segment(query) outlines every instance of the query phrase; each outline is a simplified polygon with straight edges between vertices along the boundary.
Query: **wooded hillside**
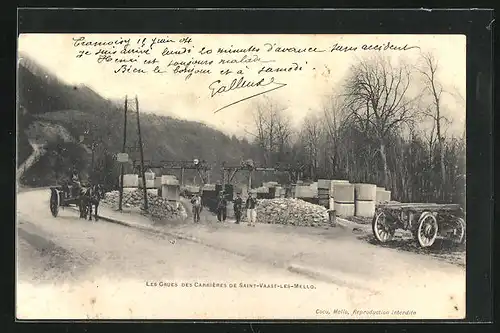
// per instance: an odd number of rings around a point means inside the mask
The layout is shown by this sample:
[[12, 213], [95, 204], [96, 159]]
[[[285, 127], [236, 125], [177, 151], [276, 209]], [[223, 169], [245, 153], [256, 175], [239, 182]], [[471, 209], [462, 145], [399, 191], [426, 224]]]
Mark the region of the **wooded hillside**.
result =
[[[94, 144], [94, 166], [100, 178], [105, 178], [111, 183], [115, 183], [119, 177], [113, 159], [114, 154], [121, 152], [123, 141], [123, 106], [105, 99], [84, 85], [72, 86], [66, 84], [28, 58], [23, 58], [19, 66], [19, 100], [20, 108], [25, 115], [19, 123], [19, 144], [18, 148], [19, 164], [29, 156], [31, 148], [27, 142], [35, 122], [57, 126], [62, 126], [73, 136], [73, 142], [60, 138], [55, 141], [52, 137], [46, 146], [49, 151], [28, 173], [25, 178], [35, 185], [46, 185], [55, 183], [57, 177], [63, 177], [75, 166], [85, 174], [89, 174], [91, 158], [89, 152]], [[251, 154], [252, 147], [249, 143], [227, 135], [204, 124], [141, 112], [140, 117], [145, 159], [157, 161], [166, 160], [192, 160], [196, 158], [216, 164], [212, 177], [215, 181], [220, 178], [218, 165], [223, 161], [230, 163], [237, 163]], [[136, 114], [131, 111], [128, 115], [127, 147], [138, 146]], [[76, 149], [81, 135], [84, 139], [82, 143], [88, 150]], [[78, 151], [76, 155], [67, 153], [68, 149]], [[131, 156], [138, 158], [138, 154], [131, 149]]]

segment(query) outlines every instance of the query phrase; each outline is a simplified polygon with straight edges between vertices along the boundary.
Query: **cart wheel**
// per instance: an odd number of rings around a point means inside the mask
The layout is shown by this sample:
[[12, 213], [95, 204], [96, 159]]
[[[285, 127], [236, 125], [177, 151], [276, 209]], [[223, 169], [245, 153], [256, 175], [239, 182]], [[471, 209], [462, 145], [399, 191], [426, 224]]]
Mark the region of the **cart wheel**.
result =
[[388, 225], [386, 214], [383, 212], [379, 212], [374, 216], [372, 224], [372, 230], [375, 237], [379, 242], [384, 243], [389, 241], [394, 237], [395, 230]]
[[53, 217], [57, 217], [59, 208], [59, 193], [56, 191], [58, 190], [53, 190], [51, 194], [50, 203], [50, 210], [53, 216]]
[[434, 215], [429, 212], [425, 212], [420, 216], [419, 220], [417, 232], [417, 239], [420, 246], [424, 248], [429, 247], [433, 245], [438, 233], [438, 227], [437, 220]]
[[456, 218], [455, 220], [456, 226], [455, 224], [454, 236], [453, 238], [455, 242], [461, 244], [465, 243], [466, 235], [466, 226], [465, 222], [463, 218]]

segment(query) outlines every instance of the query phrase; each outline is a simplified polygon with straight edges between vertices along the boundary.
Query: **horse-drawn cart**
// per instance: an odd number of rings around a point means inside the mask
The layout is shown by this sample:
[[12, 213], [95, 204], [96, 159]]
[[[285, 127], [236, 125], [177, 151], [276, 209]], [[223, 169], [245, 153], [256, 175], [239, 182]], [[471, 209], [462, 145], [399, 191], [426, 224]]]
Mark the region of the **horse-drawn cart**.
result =
[[80, 200], [80, 195], [79, 190], [68, 186], [54, 186], [50, 188], [51, 192], [50, 201], [49, 199], [50, 206], [50, 210], [53, 216], [57, 218], [59, 207], [67, 207], [70, 205], [75, 205], [79, 208]]
[[466, 225], [462, 208], [457, 204], [412, 203], [386, 203], [378, 205], [372, 223], [372, 230], [375, 237], [378, 241], [382, 243], [390, 241], [393, 237], [396, 230], [401, 229], [410, 231], [421, 247], [429, 247], [433, 245], [437, 237], [449, 239], [458, 243], [465, 242]]

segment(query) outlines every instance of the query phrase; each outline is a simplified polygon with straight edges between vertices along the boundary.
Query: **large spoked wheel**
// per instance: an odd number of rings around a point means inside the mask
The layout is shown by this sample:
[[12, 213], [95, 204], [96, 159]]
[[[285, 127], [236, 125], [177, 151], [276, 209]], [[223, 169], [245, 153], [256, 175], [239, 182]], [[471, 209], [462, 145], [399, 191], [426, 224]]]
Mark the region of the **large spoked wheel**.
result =
[[465, 243], [466, 235], [466, 226], [465, 222], [463, 218], [456, 218], [455, 221], [455, 226], [453, 234], [453, 240], [458, 243], [461, 244]]
[[417, 239], [420, 246], [424, 248], [432, 246], [434, 243], [438, 233], [438, 225], [437, 220], [435, 216], [429, 212], [425, 212], [420, 216], [419, 220], [417, 232]]
[[58, 196], [59, 196], [58, 192], [56, 190], [52, 190], [52, 191], [50, 199], [50, 210], [53, 216], [53, 217], [57, 217], [59, 208], [59, 200]]
[[395, 229], [390, 226], [386, 214], [382, 211], [376, 214], [373, 219], [372, 224], [372, 230], [375, 237], [379, 242], [384, 243], [390, 241], [394, 237]]

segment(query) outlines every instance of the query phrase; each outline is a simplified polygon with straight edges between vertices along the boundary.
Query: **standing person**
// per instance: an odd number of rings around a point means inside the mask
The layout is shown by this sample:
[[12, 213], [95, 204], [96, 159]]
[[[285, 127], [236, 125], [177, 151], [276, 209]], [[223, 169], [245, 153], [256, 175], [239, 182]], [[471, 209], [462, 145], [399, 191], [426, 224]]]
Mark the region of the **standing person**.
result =
[[225, 197], [224, 192], [221, 192], [218, 199], [217, 209], [217, 213], [218, 221], [221, 222], [225, 222], [227, 213], [227, 201]]
[[246, 201], [247, 216], [248, 222], [248, 226], [252, 226], [255, 227], [256, 219], [256, 212], [257, 200], [254, 196], [253, 193], [249, 193], [249, 196]]
[[238, 194], [237, 192], [237, 196], [233, 204], [234, 212], [236, 220], [236, 224], [238, 224], [241, 222], [243, 203], [243, 201], [239, 192]]
[[75, 167], [73, 169], [71, 177], [72, 189], [73, 196], [77, 196], [81, 187], [80, 177], [78, 172]]
[[78, 171], [77, 171], [75, 167], [72, 172], [71, 179], [73, 183], [79, 185], [80, 183], [80, 179]]
[[201, 198], [199, 194], [200, 193], [196, 193], [192, 196], [191, 200], [193, 215], [193, 219], [194, 223], [198, 223], [200, 220], [200, 214], [202, 209], [202, 205]]

